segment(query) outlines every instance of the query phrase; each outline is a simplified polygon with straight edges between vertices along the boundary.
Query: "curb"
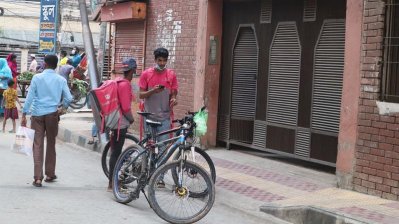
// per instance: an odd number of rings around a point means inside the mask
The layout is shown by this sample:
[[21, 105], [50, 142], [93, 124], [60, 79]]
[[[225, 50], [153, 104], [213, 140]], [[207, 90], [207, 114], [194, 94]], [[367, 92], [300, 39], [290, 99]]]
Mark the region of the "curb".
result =
[[91, 150], [91, 151], [100, 152], [102, 151], [102, 147], [100, 143], [97, 141], [95, 141], [95, 143], [91, 145], [87, 144], [90, 139], [88, 139], [88, 137], [74, 133], [71, 131], [63, 127], [59, 126], [59, 128], [57, 138], [63, 141], [68, 143], [72, 143], [81, 147]]

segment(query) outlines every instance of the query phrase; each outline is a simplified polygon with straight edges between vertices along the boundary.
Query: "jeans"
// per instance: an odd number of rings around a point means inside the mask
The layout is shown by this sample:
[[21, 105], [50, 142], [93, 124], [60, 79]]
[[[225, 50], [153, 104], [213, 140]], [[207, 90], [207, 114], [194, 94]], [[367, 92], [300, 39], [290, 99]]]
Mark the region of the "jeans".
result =
[[94, 122], [92, 126], [91, 133], [92, 137], [97, 137], [98, 129], [95, 123]]
[[127, 128], [125, 128], [119, 130], [119, 139], [118, 136], [118, 130], [112, 130], [112, 133], [110, 141], [111, 141], [111, 149], [112, 151], [109, 164], [109, 182], [112, 183], [112, 180], [114, 168], [118, 158], [120, 155], [125, 141], [127, 130]]
[[[158, 127], [157, 127], [156, 131], [157, 133], [171, 129], [170, 128], [170, 123], [171, 125], [170, 119], [167, 119], [161, 122], [162, 125]], [[158, 137], [157, 141], [159, 142], [169, 139], [169, 134], [165, 135], [163, 135]], [[145, 127], [146, 131], [150, 131], [150, 127], [145, 123]]]

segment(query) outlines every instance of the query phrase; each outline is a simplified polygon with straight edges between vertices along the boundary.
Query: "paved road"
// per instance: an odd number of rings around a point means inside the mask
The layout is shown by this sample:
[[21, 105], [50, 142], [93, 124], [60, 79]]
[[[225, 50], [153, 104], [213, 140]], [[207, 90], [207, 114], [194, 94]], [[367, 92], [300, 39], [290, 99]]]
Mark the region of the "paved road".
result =
[[[59, 178], [57, 182], [49, 184], [45, 182], [43, 188], [36, 188], [31, 185], [33, 178], [33, 158], [11, 152], [11, 146], [14, 138], [12, 134], [0, 133], [0, 223], [15, 224], [27, 223], [32, 224], [58, 223], [62, 224], [83, 223], [94, 223], [98, 224], [105, 223], [165, 223], [149, 207], [144, 197], [127, 205], [116, 203], [113, 199], [113, 194], [106, 191], [107, 180], [102, 172], [100, 164], [100, 154], [76, 147], [75, 145], [59, 142], [57, 146], [57, 174]], [[229, 206], [223, 198], [228, 197], [222, 191], [218, 191], [216, 203], [210, 213], [199, 223], [283, 223], [262, 213], [256, 214], [245, 213]]]

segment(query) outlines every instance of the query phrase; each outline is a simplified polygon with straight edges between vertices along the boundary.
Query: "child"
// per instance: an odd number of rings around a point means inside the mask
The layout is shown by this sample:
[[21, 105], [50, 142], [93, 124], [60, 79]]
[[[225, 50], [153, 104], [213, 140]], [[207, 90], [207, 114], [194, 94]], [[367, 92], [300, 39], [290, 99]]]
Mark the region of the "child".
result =
[[15, 102], [16, 100], [22, 109], [21, 103], [18, 98], [16, 89], [12, 88], [15, 83], [12, 79], [8, 81], [8, 86], [9, 88], [3, 92], [3, 103], [5, 108], [4, 112], [3, 131], [4, 133], [7, 119], [11, 117], [13, 124], [13, 130], [8, 132], [12, 133], [16, 133], [16, 121], [14, 120], [18, 119], [18, 111]]

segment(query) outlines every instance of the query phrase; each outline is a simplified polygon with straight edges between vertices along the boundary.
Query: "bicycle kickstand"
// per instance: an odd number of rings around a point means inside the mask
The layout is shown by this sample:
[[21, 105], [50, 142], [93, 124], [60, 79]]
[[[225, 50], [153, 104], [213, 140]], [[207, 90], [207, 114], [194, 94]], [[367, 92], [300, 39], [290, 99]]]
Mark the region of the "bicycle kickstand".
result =
[[152, 207], [146, 194], [143, 188], [142, 190], [141, 190], [145, 197], [151, 209], [152, 209]]

